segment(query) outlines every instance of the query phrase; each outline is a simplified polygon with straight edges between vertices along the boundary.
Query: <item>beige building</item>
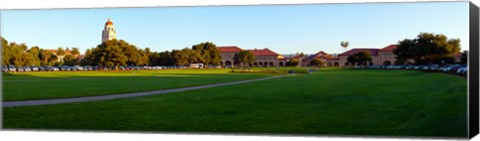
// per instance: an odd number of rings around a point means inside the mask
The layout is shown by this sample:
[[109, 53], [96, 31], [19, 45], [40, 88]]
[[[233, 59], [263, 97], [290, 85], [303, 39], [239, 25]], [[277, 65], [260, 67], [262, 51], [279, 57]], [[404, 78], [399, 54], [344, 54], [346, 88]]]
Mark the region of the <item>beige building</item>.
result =
[[340, 54], [336, 57], [332, 58], [326, 58], [325, 60], [327, 64], [327, 66], [351, 66], [347, 59], [349, 56], [355, 54], [359, 52], [368, 52], [371, 56], [372, 57], [372, 61], [363, 65], [394, 65], [396, 62], [395, 55], [393, 54], [393, 50], [397, 48], [397, 45], [390, 45], [388, 46], [380, 49], [372, 48], [356, 48], [352, 49]]
[[239, 52], [243, 50], [242, 49], [236, 46], [221, 46], [223, 47], [218, 47], [216, 48], [220, 51], [220, 55], [222, 59], [221, 62], [222, 67], [234, 67], [234, 55]]
[[[250, 50], [253, 54], [255, 56], [255, 60], [256, 60], [253, 64], [249, 64], [250, 66], [259, 67], [270, 67], [285, 66], [287, 60], [283, 58], [284, 57], [267, 48], [263, 48], [265, 49], [256, 49]], [[223, 67], [232, 67], [236, 65], [240, 65], [240, 64], [234, 61], [234, 55], [239, 52], [244, 50], [236, 46], [220, 46], [216, 48], [220, 51], [220, 55], [222, 58], [221, 62]]]

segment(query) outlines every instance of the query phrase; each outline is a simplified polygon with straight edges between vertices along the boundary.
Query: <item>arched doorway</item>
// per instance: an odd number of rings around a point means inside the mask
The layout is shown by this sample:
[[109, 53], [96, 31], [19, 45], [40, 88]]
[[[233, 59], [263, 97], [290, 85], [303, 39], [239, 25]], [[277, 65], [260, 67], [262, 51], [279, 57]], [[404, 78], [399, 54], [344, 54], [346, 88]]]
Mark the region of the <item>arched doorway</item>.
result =
[[273, 64], [275, 63], [271, 62], [270, 61], [269, 66], [273, 67], [275, 65]]
[[283, 63], [284, 62], [279, 62], [279, 66], [284, 66]]
[[263, 64], [265, 67], [269, 67], [268, 64], [268, 62], [264, 62]]
[[225, 63], [225, 67], [232, 67], [232, 63], [230, 61], [226, 61]]
[[374, 65], [373, 62], [369, 62], [369, 64], [368, 62], [369, 66], [373, 66]]
[[259, 66], [258, 65], [257, 62], [254, 62], [253, 65], [255, 67]]
[[350, 64], [351, 63], [347, 62], [346, 61], [345, 66], [350, 66]]
[[391, 64], [391, 62], [387, 60], [388, 61], [384, 61], [383, 64], [385, 66], [390, 66]]
[[339, 65], [338, 61], [337, 63], [336, 61], [334, 64], [335, 67], [338, 67]]

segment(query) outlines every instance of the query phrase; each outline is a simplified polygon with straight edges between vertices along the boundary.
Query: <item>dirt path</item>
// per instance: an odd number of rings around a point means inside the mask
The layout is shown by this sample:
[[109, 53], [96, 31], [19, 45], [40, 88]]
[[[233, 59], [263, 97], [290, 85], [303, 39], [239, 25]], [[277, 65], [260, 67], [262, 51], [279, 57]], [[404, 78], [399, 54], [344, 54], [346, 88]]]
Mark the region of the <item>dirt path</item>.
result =
[[271, 79], [280, 77], [284, 77], [282, 76], [271, 76], [273, 77], [268, 77], [255, 79], [238, 81], [234, 82], [229, 82], [214, 84], [205, 85], [188, 87], [171, 89], [141, 92], [130, 93], [120, 94], [107, 95], [97, 96], [82, 97], [72, 98], [48, 99], [42, 100], [15, 101], [7, 102], [2, 102], [3, 107], [11, 107], [26, 106], [45, 105], [49, 105], [67, 103], [86, 102], [104, 100], [109, 100], [113, 99], [126, 98], [144, 96], [162, 94], [170, 93], [174, 92], [178, 92], [208, 88], [232, 85], [247, 83]]

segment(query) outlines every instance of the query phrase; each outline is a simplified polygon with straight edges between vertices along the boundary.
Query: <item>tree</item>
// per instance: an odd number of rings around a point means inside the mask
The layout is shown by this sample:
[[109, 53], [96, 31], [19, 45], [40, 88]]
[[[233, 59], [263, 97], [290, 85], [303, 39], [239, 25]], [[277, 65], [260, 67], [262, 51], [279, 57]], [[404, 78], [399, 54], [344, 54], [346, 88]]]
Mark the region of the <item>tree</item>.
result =
[[156, 52], [150, 52], [149, 56], [148, 54], [149, 63], [154, 66], [160, 65], [160, 54]]
[[123, 65], [125, 65], [129, 58], [126, 54], [124, 49], [128, 47], [129, 44], [123, 41], [119, 41], [114, 39], [115, 40], [110, 40], [103, 42], [94, 49], [92, 53], [94, 61], [99, 63], [100, 66], [106, 66], [110, 67], [115, 66], [115, 67], [118, 72], [118, 66]]
[[40, 48], [37, 46], [35, 46], [31, 48], [27, 51], [31, 56], [32, 58], [32, 65], [39, 66], [41, 64], [40, 59]]
[[8, 45], [8, 41], [2, 37], [1, 38], [2, 55], [2, 61], [3, 65], [8, 65], [12, 64], [10, 63], [10, 59], [12, 56], [11, 46], [10, 48]]
[[39, 58], [40, 60], [40, 65], [45, 66], [51, 66], [51, 63], [48, 63], [52, 60], [50, 59], [52, 55], [52, 53], [50, 51], [41, 49], [40, 52]]
[[251, 51], [247, 50], [243, 50], [239, 52], [234, 55], [234, 60], [235, 62], [239, 62], [240, 63], [242, 67], [247, 66], [249, 66], [249, 64], [253, 64], [255, 61], [256, 60], [254, 55]]
[[210, 42], [207, 42], [198, 44], [192, 46], [192, 50], [193, 50], [199, 53], [199, 62], [200, 62], [206, 65], [212, 64], [215, 65], [220, 65], [221, 61], [221, 58], [220, 53], [215, 44], [214, 44]]
[[414, 39], [407, 39], [399, 41], [397, 49], [394, 50], [394, 54], [397, 56], [397, 60], [406, 61], [410, 59], [414, 60], [416, 64], [433, 64], [437, 60], [448, 57], [453, 57], [455, 54], [460, 52], [460, 39], [448, 39], [445, 35], [441, 34], [425, 33], [421, 33]]
[[76, 56], [80, 55], [80, 52], [78, 48], [74, 47], [73, 47], [71, 51], [71, 55], [72, 53], [73, 57], [78, 57]]
[[73, 65], [77, 65], [79, 64], [77, 60], [73, 55], [69, 54], [67, 55], [65, 55], [64, 60], [64, 65], [73, 66]]
[[323, 67], [325, 64], [325, 63], [322, 59], [317, 58], [313, 59], [310, 63], [310, 65], [319, 67]]
[[349, 56], [347, 59], [348, 62], [353, 65], [356, 64], [357, 64], [357, 66], [363, 65], [367, 65], [367, 63], [372, 61], [372, 58], [369, 52], [365, 51], [361, 51], [363, 52], [359, 52]]
[[344, 48], [345, 51], [348, 47], [349, 45], [349, 42], [347, 41], [341, 41], [340, 45]]
[[64, 56], [66, 52], [65, 51], [62, 47], [59, 47], [57, 51], [57, 56]]
[[159, 55], [159, 64], [162, 65], [166, 66], [170, 66], [175, 64], [175, 60], [174, 59], [171, 55], [171, 52], [167, 51], [163, 51], [165, 52], [160, 52]]
[[299, 64], [299, 63], [298, 59], [292, 59], [288, 60], [289, 61], [285, 64], [288, 66], [298, 66]]
[[94, 48], [92, 49], [87, 49], [83, 58], [80, 63], [83, 65], [98, 65], [98, 62], [95, 62], [93, 56], [93, 52]]
[[188, 59], [189, 59], [189, 55], [187, 51], [183, 51], [186, 49], [182, 50], [172, 50], [172, 57], [173, 57], [175, 61], [175, 65], [179, 65], [181, 66], [189, 64]]

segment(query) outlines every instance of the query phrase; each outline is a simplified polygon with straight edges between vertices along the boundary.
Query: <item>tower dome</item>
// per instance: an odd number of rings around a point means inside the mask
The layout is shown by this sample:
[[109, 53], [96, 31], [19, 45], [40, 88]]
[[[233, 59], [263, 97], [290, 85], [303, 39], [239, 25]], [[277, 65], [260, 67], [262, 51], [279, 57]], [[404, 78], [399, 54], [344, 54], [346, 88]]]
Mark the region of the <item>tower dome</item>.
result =
[[113, 25], [113, 23], [110, 19], [110, 17], [107, 22], [105, 24], [104, 30], [102, 32], [102, 42], [108, 41], [109, 40], [116, 39], [116, 33], [115, 29]]
[[106, 21], [105, 25], [113, 25], [113, 23], [110, 19], [110, 17], [107, 22]]

